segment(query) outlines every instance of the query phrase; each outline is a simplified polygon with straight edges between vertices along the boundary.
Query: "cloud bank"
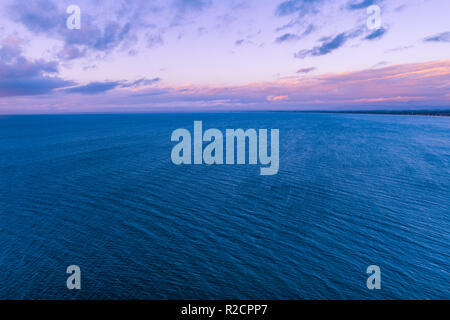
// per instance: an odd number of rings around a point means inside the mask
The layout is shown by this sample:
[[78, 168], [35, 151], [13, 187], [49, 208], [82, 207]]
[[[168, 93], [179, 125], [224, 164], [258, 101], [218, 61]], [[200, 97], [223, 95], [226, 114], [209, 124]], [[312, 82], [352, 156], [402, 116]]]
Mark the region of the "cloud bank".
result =
[[[448, 107], [450, 103], [450, 60], [432, 62], [391, 66], [377, 69], [371, 69], [334, 74], [325, 74], [313, 76], [283, 79], [273, 82], [254, 83], [241, 86], [191, 86], [171, 87], [158, 85], [158, 81], [151, 86], [132, 89], [131, 83], [93, 83], [59, 92], [54, 101], [64, 100], [68, 102], [60, 112], [86, 112], [167, 111], [201, 111], [234, 110], [337, 110], [391, 108], [425, 108]], [[16, 111], [25, 105], [28, 100], [25, 96], [22, 102], [17, 104]], [[306, 74], [309, 69], [303, 69], [301, 73]], [[51, 109], [47, 111], [56, 112], [59, 110]], [[42, 111], [42, 107], [36, 110]]]

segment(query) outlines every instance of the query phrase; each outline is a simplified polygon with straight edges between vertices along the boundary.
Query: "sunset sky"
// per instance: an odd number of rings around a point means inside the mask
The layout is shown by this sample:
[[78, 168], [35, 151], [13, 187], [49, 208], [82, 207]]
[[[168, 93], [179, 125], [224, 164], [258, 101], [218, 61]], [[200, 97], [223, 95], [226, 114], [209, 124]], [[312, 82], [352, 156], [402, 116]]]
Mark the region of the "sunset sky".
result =
[[[450, 109], [450, 1], [446, 0], [213, 0], [171, 0], [163, 1], [141, 0], [112, 1], [100, 0], [2, 0], [0, 4], [0, 114], [106, 112], [266, 110], [427, 109]], [[65, 24], [69, 14], [65, 11], [70, 4], [81, 7], [81, 30], [69, 30]], [[372, 4], [380, 5], [382, 28], [370, 31], [365, 21], [370, 17], [366, 10]]]

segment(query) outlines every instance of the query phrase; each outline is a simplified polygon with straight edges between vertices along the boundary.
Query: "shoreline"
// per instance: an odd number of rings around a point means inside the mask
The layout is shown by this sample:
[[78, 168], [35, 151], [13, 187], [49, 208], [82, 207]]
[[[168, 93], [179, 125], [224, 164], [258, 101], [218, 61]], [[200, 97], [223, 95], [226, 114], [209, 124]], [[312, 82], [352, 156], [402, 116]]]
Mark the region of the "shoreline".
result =
[[[417, 110], [394, 111], [383, 110], [377, 111], [362, 111], [355, 111], [317, 111], [314, 113], [323, 113], [346, 114], [357, 114], [380, 115], [400, 115], [423, 116], [433, 116], [446, 117], [450, 117], [450, 110], [437, 110], [433, 111]], [[312, 112], [306, 112], [311, 114]], [[301, 111], [295, 111], [298, 112], [303, 112]]]

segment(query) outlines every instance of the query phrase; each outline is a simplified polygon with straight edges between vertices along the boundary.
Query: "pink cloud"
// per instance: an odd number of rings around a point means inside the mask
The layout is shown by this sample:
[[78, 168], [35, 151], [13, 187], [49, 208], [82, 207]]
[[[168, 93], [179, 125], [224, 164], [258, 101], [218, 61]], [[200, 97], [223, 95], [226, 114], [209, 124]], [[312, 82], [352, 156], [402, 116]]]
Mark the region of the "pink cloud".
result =
[[[161, 84], [133, 91], [128, 88], [116, 89], [106, 93], [86, 97], [59, 92], [32, 101], [24, 97], [16, 99], [14, 109], [11, 109], [11, 103], [5, 103], [8, 99], [0, 99], [0, 113], [10, 113], [21, 108], [28, 103], [33, 105], [37, 112], [42, 111], [39, 106], [59, 105], [66, 112], [107, 111], [162, 111], [205, 110], [293, 110], [348, 109], [418, 108], [450, 107], [448, 89], [450, 81], [450, 60], [398, 65], [375, 69], [361, 70], [335, 74], [330, 74], [284, 79], [272, 82], [261, 82], [238, 86], [202, 86], [190, 84], [177, 87]], [[64, 101], [64, 106], [59, 102]]]
[[283, 95], [281, 96], [269, 96], [268, 95], [267, 100], [273, 102], [279, 101], [288, 100], [289, 97], [287, 95]]

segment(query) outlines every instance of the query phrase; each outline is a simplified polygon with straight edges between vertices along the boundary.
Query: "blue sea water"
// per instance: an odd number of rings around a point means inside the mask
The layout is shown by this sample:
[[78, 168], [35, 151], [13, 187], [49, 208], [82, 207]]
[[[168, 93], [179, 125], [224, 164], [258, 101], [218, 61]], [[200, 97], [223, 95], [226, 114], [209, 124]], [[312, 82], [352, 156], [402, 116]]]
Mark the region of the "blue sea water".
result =
[[[439, 117], [372, 115], [280, 113], [230, 113], [225, 114], [68, 115], [60, 116], [0, 116], [0, 299], [340, 299], [450, 299], [450, 118]], [[280, 170], [277, 176], [260, 176], [258, 166], [174, 166], [171, 161], [171, 132], [178, 128], [193, 129], [193, 120], [202, 120], [204, 128], [280, 128]], [[82, 289], [70, 291], [66, 288], [66, 267], [79, 264], [82, 271]], [[368, 290], [366, 269], [370, 264], [381, 267], [381, 290]]]

